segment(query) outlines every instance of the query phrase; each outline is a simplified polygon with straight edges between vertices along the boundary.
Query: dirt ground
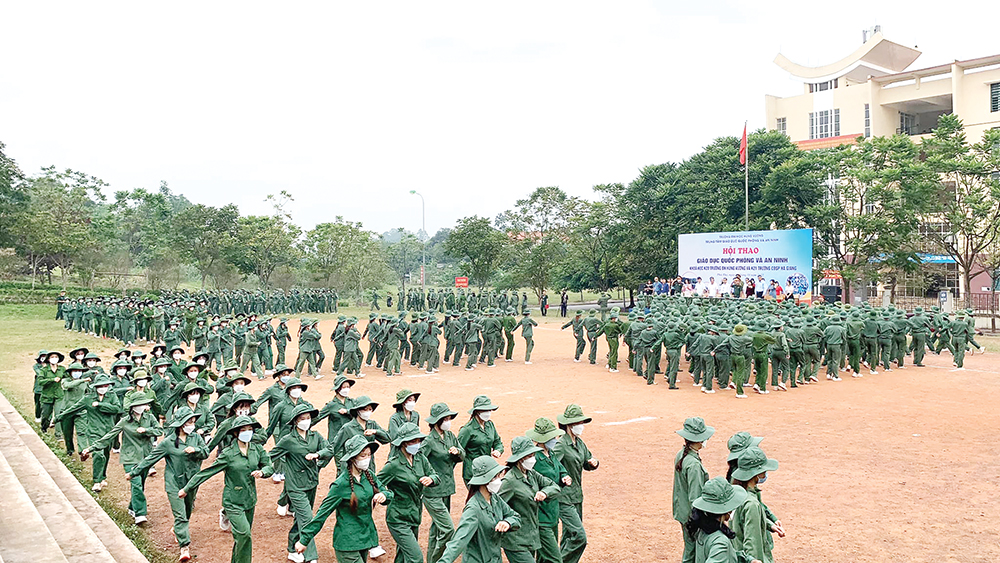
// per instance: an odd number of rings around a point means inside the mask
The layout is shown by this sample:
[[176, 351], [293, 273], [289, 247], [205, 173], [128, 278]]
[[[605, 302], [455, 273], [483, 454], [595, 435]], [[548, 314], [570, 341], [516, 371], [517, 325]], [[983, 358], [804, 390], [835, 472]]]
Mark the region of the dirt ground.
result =
[[[373, 416], [386, 427], [395, 391], [405, 388], [422, 393], [417, 410], [426, 416], [431, 404], [442, 400], [463, 414], [476, 394], [488, 394], [499, 407], [493, 419], [507, 446], [540, 416], [555, 418], [568, 403], [579, 403], [594, 421], [582, 436], [601, 463], [599, 471], [584, 474], [585, 526], [590, 540], [584, 561], [677, 561], [681, 551], [680, 526], [671, 517], [672, 461], [683, 442], [674, 432], [688, 416], [701, 416], [718, 431], [701, 454], [711, 476], [725, 475], [727, 438], [741, 429], [766, 438], [761, 446], [782, 464], [764, 487], [764, 499], [786, 526], [788, 537], [774, 540], [776, 561], [923, 562], [1000, 562], [1000, 507], [995, 444], [1000, 412], [994, 405], [998, 389], [998, 354], [967, 356], [965, 371], [953, 371], [949, 355], [929, 356], [926, 368], [910, 368], [838, 382], [823, 381], [807, 387], [736, 401], [731, 390], [702, 395], [685, 374], [680, 390], [671, 391], [661, 382], [652, 387], [623, 369], [614, 375], [601, 366], [607, 343], [601, 339], [598, 365], [572, 362], [574, 339], [570, 330], [559, 331], [558, 318], [539, 317], [531, 366], [523, 364], [523, 341], [518, 338], [514, 362], [468, 372], [448, 364], [433, 376], [405, 368], [403, 377], [388, 378], [373, 366], [355, 388], [352, 396], [369, 395], [382, 404]], [[202, 563], [228, 562], [232, 538], [217, 527], [223, 477], [217, 476], [200, 489], [192, 522], [192, 553]], [[287, 534], [293, 520], [274, 513], [281, 486], [258, 481], [259, 502], [254, 525], [254, 556], [257, 561], [285, 561]], [[148, 480], [149, 525], [159, 546], [175, 551], [170, 512], [163, 489], [162, 473]], [[324, 380], [311, 381], [305, 398], [319, 408], [332, 397], [329, 369], [333, 346], [327, 341], [335, 322], [327, 319], [320, 326], [328, 356]], [[333, 561], [332, 517], [317, 539], [321, 561]], [[394, 546], [379, 509], [376, 514], [380, 537], [391, 561]], [[121, 467], [116, 458], [110, 462], [110, 478], [123, 487]], [[318, 505], [333, 476], [332, 469], [322, 473]], [[257, 397], [270, 382], [254, 382], [247, 390]], [[453, 517], [458, 521], [463, 501], [453, 500]], [[429, 519], [425, 517], [420, 538], [425, 547]], [[30, 392], [30, 369], [25, 362], [23, 371]], [[388, 451], [383, 447], [376, 456], [380, 466]], [[290, 362], [295, 356], [294, 344], [287, 349]], [[258, 415], [266, 424], [266, 407]], [[104, 345], [102, 357], [114, 350]]]

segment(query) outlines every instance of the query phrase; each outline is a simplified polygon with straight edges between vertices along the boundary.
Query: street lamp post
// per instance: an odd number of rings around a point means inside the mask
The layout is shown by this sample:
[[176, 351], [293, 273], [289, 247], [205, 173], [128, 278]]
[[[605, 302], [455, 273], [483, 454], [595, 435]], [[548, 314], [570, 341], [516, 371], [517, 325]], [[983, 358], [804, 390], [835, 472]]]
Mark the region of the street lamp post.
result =
[[[426, 295], [426, 241], [422, 241], [422, 270], [421, 274], [422, 290]], [[415, 190], [410, 190], [410, 194], [419, 196], [421, 200], [422, 216], [422, 230], [426, 237], [425, 212], [425, 202], [423, 196]]]

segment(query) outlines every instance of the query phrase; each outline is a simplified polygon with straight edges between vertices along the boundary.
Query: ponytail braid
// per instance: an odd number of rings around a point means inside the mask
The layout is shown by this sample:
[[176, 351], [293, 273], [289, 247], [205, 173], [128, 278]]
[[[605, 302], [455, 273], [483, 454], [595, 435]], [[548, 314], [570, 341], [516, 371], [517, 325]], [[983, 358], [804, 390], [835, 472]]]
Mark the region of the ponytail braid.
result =
[[[356, 514], [357, 513], [358, 501], [354, 488], [355, 485], [353, 476], [348, 473], [348, 479], [351, 491], [350, 506], [351, 511]], [[381, 492], [377, 486], [370, 470], [366, 470], [361, 473], [363, 474], [371, 485], [373, 491], [373, 495]]]
[[692, 447], [694, 443], [686, 439], [685, 440], [685, 445], [681, 456], [678, 460], [675, 466], [675, 471], [680, 472], [682, 468], [683, 462], [686, 456], [692, 451]]

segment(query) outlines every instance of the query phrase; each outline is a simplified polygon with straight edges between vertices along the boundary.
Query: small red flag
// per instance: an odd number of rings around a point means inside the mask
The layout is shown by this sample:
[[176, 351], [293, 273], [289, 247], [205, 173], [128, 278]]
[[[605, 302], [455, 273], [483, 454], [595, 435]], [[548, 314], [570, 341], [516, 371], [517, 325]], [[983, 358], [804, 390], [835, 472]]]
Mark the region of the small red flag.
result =
[[740, 145], [739, 152], [740, 164], [745, 165], [747, 161], [747, 140], [746, 123]]

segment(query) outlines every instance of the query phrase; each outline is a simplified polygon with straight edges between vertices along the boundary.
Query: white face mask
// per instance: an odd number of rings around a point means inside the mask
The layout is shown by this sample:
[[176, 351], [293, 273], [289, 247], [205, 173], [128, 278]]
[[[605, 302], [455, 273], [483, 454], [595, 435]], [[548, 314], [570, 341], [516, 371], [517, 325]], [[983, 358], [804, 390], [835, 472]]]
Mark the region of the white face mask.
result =
[[196, 393], [190, 393], [188, 396], [188, 402], [192, 404], [197, 404], [199, 401], [201, 397], [200, 393], [194, 392]]
[[366, 421], [370, 419], [372, 412], [371, 410], [360, 410], [362, 411], [358, 411], [358, 415], [361, 419]]
[[174, 360], [178, 360], [180, 359], [182, 354], [180, 353], [176, 353], [172, 355], [172, 356]]
[[556, 445], [558, 441], [558, 439], [557, 438], [553, 438], [544, 443], [546, 450], [553, 450]]
[[233, 392], [238, 393], [242, 392], [244, 390], [245, 384], [239, 383], [240, 384], [236, 384], [232, 385], [232, 388]]
[[167, 368], [165, 367], [167, 366], [161, 366], [156, 368], [157, 373], [161, 375], [165, 373]]
[[571, 427], [571, 432], [576, 436], [581, 436], [584, 430], [584, 425], [582, 424], [578, 424]]
[[136, 381], [136, 385], [140, 388], [144, 388], [147, 384], [147, 380], [143, 379], [141, 379]]
[[279, 379], [281, 383], [286, 384], [287, 384], [290, 379], [290, 376], [281, 376]]
[[521, 463], [523, 469], [526, 471], [533, 469], [537, 460], [533, 454], [523, 459]]
[[300, 430], [307, 431], [308, 431], [311, 426], [311, 419], [304, 419], [297, 422], [297, 426]]
[[403, 404], [405, 411], [412, 412], [415, 408], [416, 402], [414, 401], [408, 401]]
[[203, 366], [205, 365], [206, 361], [204, 358], [200, 358], [196, 360], [196, 363]]
[[491, 411], [481, 411], [478, 416], [484, 422], [489, 421], [491, 417]]
[[105, 395], [109, 389], [109, 387], [107, 386], [104, 386], [96, 388], [97, 393], [100, 395]]
[[82, 372], [78, 371], [73, 371], [75, 372], [71, 372], [71, 377], [74, 379], [78, 379], [82, 377]]
[[94, 367], [96, 364], [97, 363], [96, 360], [87, 360], [86, 362], [86, 366], [90, 368]]
[[342, 397], [349, 397], [351, 390], [350, 386], [346, 386], [341, 388], [338, 392], [338, 394]]
[[249, 443], [252, 439], [254, 434], [252, 430], [245, 430], [238, 433], [238, 441], [245, 443]]
[[185, 434], [190, 434], [194, 433], [195, 429], [195, 425], [193, 424], [183, 425], [182, 429]]
[[236, 415], [239, 416], [249, 416], [250, 414], [250, 408], [242, 408], [236, 410]]
[[302, 395], [302, 389], [299, 387], [295, 387], [289, 391], [289, 394], [292, 398], [297, 399], [301, 397]]
[[448, 430], [449, 432], [452, 425], [452, 421], [450, 419], [445, 421], [441, 422], [440, 426], [441, 430], [447, 432]]
[[119, 368], [115, 371], [119, 377], [125, 376], [127, 373], [128, 369], [126, 368]]
[[415, 443], [417, 444], [412, 444], [405, 447], [405, 451], [411, 456], [416, 454], [420, 449], [421, 445], [420, 443]]
[[354, 464], [356, 468], [362, 471], [366, 471], [370, 465], [371, 456], [366, 458], [361, 458], [355, 459]]
[[197, 371], [192, 371], [187, 373], [187, 375], [189, 379], [193, 381], [197, 379], [198, 375]]
[[132, 409], [133, 413], [136, 417], [141, 417], [142, 415], [145, 411], [145, 407], [143, 406], [138, 406], [140, 407], [135, 407]]
[[57, 357], [53, 356], [55, 357], [50, 357], [49, 360], [48, 360], [51, 365], [56, 365], [60, 362], [59, 361], [58, 357]]
[[501, 488], [502, 484], [502, 479], [497, 478], [493, 480], [487, 484], [487, 490], [492, 494], [498, 493]]

